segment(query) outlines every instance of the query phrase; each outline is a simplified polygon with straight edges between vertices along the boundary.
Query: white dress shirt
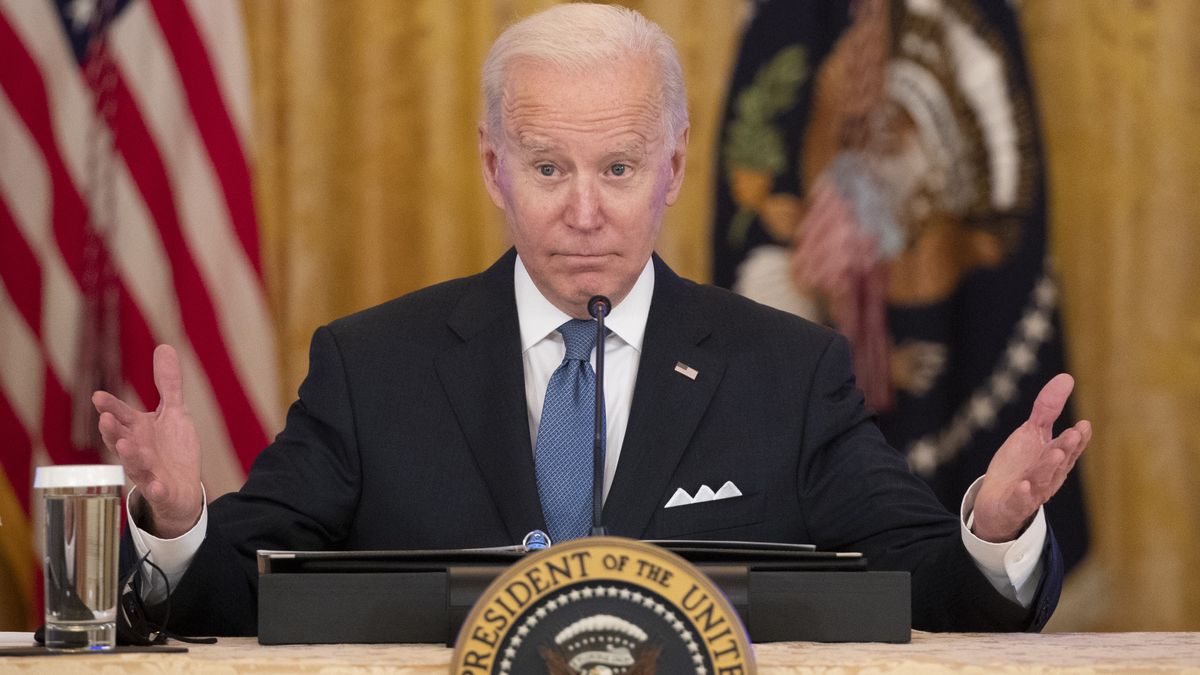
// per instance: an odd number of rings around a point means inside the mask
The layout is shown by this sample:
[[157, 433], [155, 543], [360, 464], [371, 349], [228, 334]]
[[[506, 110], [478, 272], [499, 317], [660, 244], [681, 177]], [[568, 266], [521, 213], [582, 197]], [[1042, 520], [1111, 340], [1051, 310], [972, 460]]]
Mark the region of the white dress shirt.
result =
[[[612, 309], [605, 322], [611, 333], [605, 343], [605, 376], [606, 456], [603, 492], [606, 499], [614, 476], [628, 421], [654, 285], [654, 268], [649, 260], [629, 294]], [[551, 374], [558, 368], [566, 352], [558, 326], [572, 318], [552, 305], [537, 289], [518, 255], [515, 266], [514, 281], [519, 324], [531, 445], [534, 449], [545, 394]], [[966, 492], [960, 510], [961, 535], [967, 550], [991, 584], [1007, 598], [1029, 608], [1043, 572], [1042, 555], [1046, 531], [1044, 511], [1040, 509], [1031, 524], [1015, 541], [997, 544], [983, 541], [970, 532], [973, 505], [982, 479], [978, 479]], [[199, 522], [188, 532], [174, 539], [160, 539], [138, 528], [128, 507], [127, 515], [133, 542], [140, 557], [148, 552], [164, 572], [173, 588], [179, 582], [202, 542], [207, 528], [207, 506], [203, 507]], [[162, 600], [166, 593], [159, 577], [143, 571], [144, 598], [152, 603]]]
[[[653, 265], [649, 260], [631, 290], [617, 306], [613, 307], [605, 322], [611, 333], [605, 343], [605, 376], [604, 387], [606, 430], [605, 469], [603, 495], [606, 500], [614, 476], [628, 422], [654, 283]], [[562, 362], [565, 354], [565, 343], [557, 328], [572, 318], [551, 304], [538, 290], [518, 256], [515, 266], [515, 296], [520, 327], [525, 389], [531, 444], [535, 449], [539, 424], [549, 379]], [[591, 363], [595, 368], [595, 352], [593, 348]]]

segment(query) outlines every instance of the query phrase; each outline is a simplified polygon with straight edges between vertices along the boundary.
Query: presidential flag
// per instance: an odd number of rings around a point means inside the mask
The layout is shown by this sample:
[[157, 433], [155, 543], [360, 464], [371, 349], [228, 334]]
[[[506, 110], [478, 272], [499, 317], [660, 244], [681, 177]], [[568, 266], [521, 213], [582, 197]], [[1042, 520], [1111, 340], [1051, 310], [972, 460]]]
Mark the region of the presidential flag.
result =
[[[957, 513], [965, 488], [985, 472], [993, 452], [1026, 417], [1042, 384], [1065, 369], [1058, 292], [1047, 249], [1045, 174], [1035, 105], [1015, 16], [1006, 0], [768, 0], [758, 3], [744, 35], [722, 129], [714, 243], [714, 281], [757, 300], [835, 326], [852, 344], [855, 376], [889, 441], [906, 454], [911, 468], [929, 482], [948, 509]], [[1046, 507], [1069, 568], [1081, 559], [1087, 547], [1087, 526], [1077, 470]], [[1068, 409], [1059, 428], [1074, 422]]]
[[249, 75], [240, 4], [233, 0], [0, 0], [0, 467], [0, 562], [9, 588], [0, 588], [9, 624], [38, 622], [31, 475], [36, 464], [106, 462], [89, 399], [92, 390], [102, 387], [147, 410], [159, 404], [150, 365], [156, 343], [174, 344], [181, 356], [186, 398], [203, 442], [203, 476], [210, 498], [239, 486], [253, 458], [280, 425], [274, 333], [268, 311], [251, 185]]

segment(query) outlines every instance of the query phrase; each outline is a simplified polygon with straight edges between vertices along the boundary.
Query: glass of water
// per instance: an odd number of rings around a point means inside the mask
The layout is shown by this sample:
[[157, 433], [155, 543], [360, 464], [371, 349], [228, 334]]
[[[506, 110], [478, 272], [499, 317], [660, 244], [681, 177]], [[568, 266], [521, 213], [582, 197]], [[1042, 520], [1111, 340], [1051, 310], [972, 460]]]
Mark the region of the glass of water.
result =
[[124, 469], [118, 465], [62, 465], [36, 468], [34, 486], [41, 494], [45, 511], [43, 553], [45, 588], [45, 644], [48, 649], [68, 651], [110, 650], [115, 646], [118, 593], [118, 554], [120, 523], [120, 498], [124, 480]]

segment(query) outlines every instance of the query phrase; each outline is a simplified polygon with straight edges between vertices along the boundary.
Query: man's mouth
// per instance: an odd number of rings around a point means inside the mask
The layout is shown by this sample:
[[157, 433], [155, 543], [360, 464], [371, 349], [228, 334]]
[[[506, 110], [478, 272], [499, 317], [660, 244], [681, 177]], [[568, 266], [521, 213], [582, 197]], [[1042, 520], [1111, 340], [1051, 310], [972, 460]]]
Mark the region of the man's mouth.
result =
[[560, 253], [556, 256], [571, 262], [585, 263], [592, 262], [597, 262], [609, 257], [612, 254], [604, 253]]

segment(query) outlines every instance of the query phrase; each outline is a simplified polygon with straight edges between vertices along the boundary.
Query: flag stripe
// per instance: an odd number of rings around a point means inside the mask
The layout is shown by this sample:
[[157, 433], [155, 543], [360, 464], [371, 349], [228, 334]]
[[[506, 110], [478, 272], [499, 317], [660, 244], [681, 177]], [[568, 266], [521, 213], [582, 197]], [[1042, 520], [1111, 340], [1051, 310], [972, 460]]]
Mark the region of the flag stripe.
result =
[[249, 172], [239, 138], [226, 108], [204, 45], [187, 8], [180, 0], [151, 0], [150, 4], [166, 39], [181, 77], [194, 120], [210, 156], [223, 189], [234, 228], [246, 255], [261, 281], [262, 274], [259, 252], [258, 229], [254, 212]]
[[177, 205], [180, 225], [216, 311], [217, 326], [223, 336], [238, 377], [248, 395], [260, 424], [265, 428], [278, 427], [280, 407], [274, 376], [276, 371], [273, 330], [262, 283], [242, 251], [240, 243], [233, 234], [229, 212], [211, 160], [194, 125], [177, 123], [190, 115], [179, 73], [172, 68], [168, 49], [147, 4], [132, 5], [113, 29], [113, 55], [143, 116], [146, 127], [158, 146]]
[[31, 440], [24, 426], [8, 400], [3, 390], [0, 390], [0, 434], [11, 451], [0, 453], [0, 465], [24, 512], [30, 513], [30, 494], [24, 482], [30, 480], [33, 449]]
[[[0, 439], [0, 506], [7, 528], [0, 556], [23, 563], [28, 573], [0, 593], [21, 592], [21, 605], [36, 607], [41, 583], [30, 551], [37, 510], [29, 492], [31, 465], [98, 460], [95, 448], [78, 448], [80, 423], [88, 408], [84, 387], [101, 381], [136, 409], [157, 405], [151, 355], [157, 342], [173, 343], [180, 355], [185, 399], [204, 445], [202, 476], [211, 498], [236, 487], [277, 419], [274, 341], [261, 265], [247, 154], [249, 143], [249, 72], [238, 0], [132, 0], [110, 3], [39, 0], [0, 0], [0, 273]], [[98, 337], [116, 328], [116, 345]]]
[[0, 453], [0, 465], [25, 514], [30, 513], [30, 496], [28, 488], [24, 483], [30, 479], [33, 449], [31, 440], [24, 426], [7, 398], [4, 391], [0, 389], [0, 436], [8, 447], [8, 451]]
[[241, 0], [184, 0], [197, 28], [213, 66], [222, 98], [226, 102], [235, 129], [240, 140], [243, 154], [253, 174], [251, 134], [251, 79], [247, 40], [242, 20], [244, 11]]
[[[165, 251], [155, 225], [125, 164], [113, 159], [110, 183], [114, 193], [110, 221], [120, 224], [109, 235], [114, 262], [121, 279], [120, 313], [123, 323], [143, 317], [150, 328], [146, 332], [122, 329], [119, 346], [125, 382], [146, 383], [144, 387], [115, 392], [134, 406], [157, 405], [157, 393], [153, 387], [151, 353], [157, 341], [174, 345], [179, 352], [184, 374], [184, 393], [192, 417], [201, 433], [205, 451], [202, 475], [211, 498], [240, 487], [249, 457], [239, 458], [233, 449], [213, 389], [184, 332]], [[84, 80], [65, 44], [46, 39], [31, 46], [38, 62], [44, 64], [54, 128], [65, 165], [71, 171], [75, 184], [83, 184], [88, 145], [96, 142], [77, 133], [80, 123], [75, 110], [91, 101]], [[18, 17], [21, 31], [27, 37], [58, 28], [45, 6], [24, 4]], [[13, 159], [26, 182], [49, 184], [42, 155], [30, 141], [28, 151]], [[50, 219], [48, 214], [39, 219], [37, 205], [50, 201], [38, 193], [21, 202], [36, 224]], [[48, 259], [57, 263], [49, 266], [52, 271], [63, 266], [53, 241], [38, 252], [45, 266]], [[78, 310], [54, 313], [53, 327], [78, 316]], [[261, 386], [274, 386], [274, 373], [257, 372]], [[75, 300], [79, 305], [79, 293], [73, 279], [62, 270]], [[45, 238], [34, 228], [24, 228], [32, 242]], [[257, 323], [254, 319], [230, 321], [235, 326]], [[7, 107], [7, 100], [0, 96], [0, 113]], [[0, 178], [4, 177], [7, 164], [0, 164]], [[3, 128], [22, 127], [17, 120]], [[270, 350], [273, 340], [257, 349]], [[50, 189], [44, 185], [37, 189], [48, 194]], [[273, 353], [263, 361], [273, 363]], [[154, 73], [138, 73], [154, 79]], [[79, 335], [77, 327], [69, 336]], [[6, 122], [0, 114], [0, 126]], [[125, 36], [135, 41], [139, 36]]]
[[42, 272], [34, 254], [23, 237], [4, 199], [4, 195], [0, 192], [0, 279], [6, 287], [17, 310], [35, 332], [40, 332], [42, 304]]
[[[52, 201], [51, 223], [59, 252], [76, 282], [82, 287], [85, 270], [83, 252], [85, 236], [86, 209], [68, 174], [54, 138], [46, 90], [36, 66], [4, 15], [0, 14], [0, 61], [8, 65], [0, 70], [0, 84], [44, 157], [50, 178]], [[138, 336], [132, 339], [139, 344], [154, 344], [149, 329], [137, 308], [131, 302], [129, 307], [122, 307], [122, 333], [131, 332]], [[140, 377], [131, 373], [126, 377], [143, 402], [158, 401], [152, 378]], [[109, 254], [101, 244], [96, 255], [103, 258]], [[118, 291], [122, 297], [128, 296], [128, 291], [121, 286]]]
[[[71, 404], [69, 396], [47, 364], [42, 346], [29, 326], [20, 321], [13, 320], [0, 323], [0, 385], [6, 399], [11, 404], [14, 415], [24, 430], [26, 438], [40, 438], [54, 463], [78, 463], [95, 461], [95, 454], [82, 452], [72, 446], [70, 439], [70, 424]], [[18, 315], [6, 285], [0, 288], [0, 316]]]
[[[34, 283], [20, 284], [22, 274], [29, 280], [39, 280], [41, 274], [36, 261], [22, 238], [9, 235], [18, 231], [4, 202], [0, 198], [0, 238], [5, 245], [3, 276], [3, 292], [0, 296], [0, 315], [25, 317], [24, 330], [18, 320], [7, 321], [0, 334], [0, 347], [5, 352], [2, 363], [5, 381], [15, 374], [16, 382], [1, 381], [5, 389], [20, 397], [19, 402], [23, 410], [25, 437], [30, 437], [27, 430], [37, 428], [36, 419], [41, 418], [41, 439], [54, 463], [79, 463], [94, 461], [94, 453], [83, 451], [73, 446], [70, 436], [71, 399], [53, 370], [45, 350], [45, 343], [39, 340], [42, 325], [37, 315], [41, 306], [40, 283], [36, 284], [37, 294], [32, 297], [22, 291], [23, 301], [13, 296], [13, 289], [36, 288]], [[7, 259], [9, 253], [22, 250], [29, 254], [14, 260]], [[37, 410], [39, 397], [42, 401], [41, 410]], [[0, 436], [7, 444], [8, 435]]]
[[[139, 190], [158, 223], [175, 271], [175, 287], [180, 296], [185, 322], [190, 332], [194, 327], [199, 334], [197, 351], [214, 391], [211, 397], [226, 414], [215, 418], [224, 425], [244, 469], [251, 463], [254, 455], [266, 443], [266, 434], [255, 418], [216, 332], [213, 313], [204, 290], [197, 287], [198, 277], [183, 246], [176, 221], [166, 221], [175, 214], [164, 187], [160, 162], [157, 181], [144, 180]], [[35, 66], [11, 32], [6, 35], [0, 27], [0, 56], [12, 54], [13, 71], [23, 75], [24, 90], [5, 86], [48, 162], [54, 194], [53, 222], [57, 240], [78, 282], [82, 283], [83, 205], [69, 180], [53, 139], [45, 93]], [[120, 308], [124, 329], [121, 337], [124, 374], [141, 401], [156, 405], [157, 398], [148, 357], [155, 343], [138, 307], [120, 281]], [[151, 166], [157, 161], [127, 91], [118, 80], [116, 91], [118, 98], [117, 138], [129, 167]], [[72, 452], [55, 439], [55, 445], [46, 447], [52, 458], [69, 456]], [[13, 78], [0, 74], [0, 84], [8, 85]], [[132, 134], [136, 134], [132, 152], [127, 152]], [[186, 319], [197, 314], [204, 318], [190, 323]], [[191, 268], [181, 275], [180, 267], [188, 264]], [[55, 414], [54, 419], [62, 421], [63, 415]], [[228, 488], [229, 480], [220, 481]]]
[[[0, 479], [7, 482], [25, 514], [30, 513], [30, 492], [28, 488], [32, 477], [32, 466], [33, 448], [30, 438], [3, 391], [0, 391], [0, 433], [12, 451], [0, 453], [0, 469], [4, 470]], [[4, 522], [5, 530], [16, 525]]]
[[97, 141], [102, 134], [94, 113], [95, 103], [84, 81], [84, 77], [70, 47], [63, 34], [52, 3], [14, 0], [0, 0], [1, 12], [11, 20], [17, 44], [38, 66], [30, 71], [35, 75], [40, 71], [40, 91], [50, 107], [54, 138], [68, 174], [81, 189], [89, 182], [85, 180], [89, 173], [89, 153], [99, 145]]
[[116, 145], [157, 227], [171, 266], [175, 290], [180, 302], [183, 325], [217, 395], [217, 401], [224, 412], [224, 422], [239, 456], [245, 454], [247, 467], [253, 456], [266, 444], [267, 437], [239, 381], [218, 328], [216, 313], [182, 231], [175, 203], [175, 196], [167, 176], [166, 168], [122, 75], [116, 73], [112, 84], [115, 107], [113, 126]]
[[[0, 391], [4, 392], [16, 417], [31, 437], [39, 428], [42, 411], [44, 377], [39, 346], [33, 334], [23, 322], [18, 320], [0, 321]], [[15, 312], [6, 286], [0, 286], [0, 316], [14, 316]]]
[[[211, 497], [239, 487], [244, 477], [242, 462], [235, 454], [208, 378], [194, 353], [182, 325], [179, 302], [174, 294], [170, 270], [160, 236], [125, 165], [120, 163], [113, 179], [115, 190], [114, 221], [121, 224], [110, 236], [115, 266], [130, 296], [123, 299], [122, 312], [129, 312], [136, 306], [146, 318], [157, 341], [175, 346], [179, 354], [183, 372], [184, 399], [201, 434], [205, 452], [202, 475]], [[150, 377], [154, 343], [148, 343], [142, 348], [131, 346], [132, 335], [122, 334], [122, 369], [128, 376], [140, 371]], [[146, 402], [153, 404], [158, 400], [156, 396]]]
[[42, 442], [52, 462], [56, 464], [71, 464], [94, 463], [99, 459], [97, 452], [89, 448], [80, 448], [74, 445], [71, 438], [72, 401], [70, 394], [47, 365], [43, 370], [44, 394], [42, 421]]
[[[45, 351], [44, 343], [37, 340], [41, 332], [40, 308], [41, 300], [40, 269], [31, 251], [20, 236], [3, 199], [0, 199], [0, 241], [4, 246], [0, 259], [4, 266], [0, 271], [7, 296], [5, 304], [11, 304], [15, 310], [3, 314], [19, 314], [26, 319], [28, 333], [20, 338], [0, 341], [0, 345], [23, 362], [19, 364], [5, 363], [5, 370], [25, 370], [44, 363], [41, 379], [43, 399], [42, 412], [42, 438], [49, 454], [55, 463], [79, 463], [94, 460], [94, 455], [73, 447], [70, 437], [71, 400], [51, 367], [49, 358], [43, 353], [33, 357], [32, 353]], [[20, 329], [13, 320], [6, 331], [10, 335]], [[25, 348], [17, 348], [13, 342], [25, 343]], [[35, 375], [26, 375], [28, 381], [37, 380]], [[18, 386], [11, 389], [18, 392], [24, 388]], [[37, 404], [33, 401], [29, 401], [30, 409]], [[32, 408], [26, 417], [33, 418]], [[0, 435], [8, 443], [8, 435]], [[27, 281], [22, 284], [22, 275]]]
[[[0, 170], [0, 239], [4, 239], [4, 268], [0, 273], [7, 293], [0, 316], [9, 316], [5, 327], [6, 339], [0, 341], [5, 351], [0, 366], [4, 371], [4, 388], [23, 410], [23, 427], [27, 436], [41, 439], [53, 460], [61, 462], [95, 461], [95, 453], [82, 453], [72, 446], [69, 436], [72, 407], [63, 385], [63, 379], [75, 370], [70, 366], [76, 342], [78, 294], [61, 263], [43, 268], [22, 232], [27, 230], [40, 249], [49, 248], [46, 236], [27, 223], [23, 228], [13, 216], [5, 198], [26, 197], [25, 204], [48, 201], [49, 195], [44, 167], [23, 134], [7, 99], [0, 98], [0, 136], [11, 159]], [[14, 167], [22, 167], [20, 186], [14, 185]], [[45, 306], [68, 311], [43, 314]], [[19, 218], [28, 221], [32, 214], [27, 207]]]

